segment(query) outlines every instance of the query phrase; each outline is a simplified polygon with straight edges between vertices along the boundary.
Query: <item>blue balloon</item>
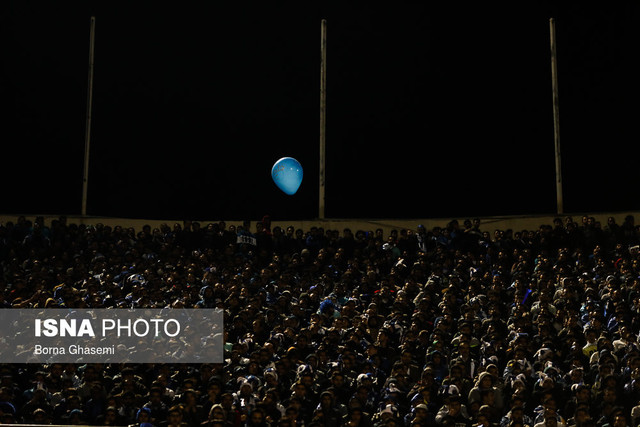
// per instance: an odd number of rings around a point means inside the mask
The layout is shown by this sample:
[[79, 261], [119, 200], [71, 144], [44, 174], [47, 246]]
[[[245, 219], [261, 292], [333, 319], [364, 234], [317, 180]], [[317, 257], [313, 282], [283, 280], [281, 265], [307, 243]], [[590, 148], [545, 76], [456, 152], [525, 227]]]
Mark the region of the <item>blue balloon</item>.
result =
[[288, 195], [292, 195], [296, 193], [301, 184], [303, 177], [303, 170], [301, 164], [295, 159], [291, 157], [284, 157], [280, 159], [273, 165], [271, 173], [273, 179], [275, 183], [282, 191]]

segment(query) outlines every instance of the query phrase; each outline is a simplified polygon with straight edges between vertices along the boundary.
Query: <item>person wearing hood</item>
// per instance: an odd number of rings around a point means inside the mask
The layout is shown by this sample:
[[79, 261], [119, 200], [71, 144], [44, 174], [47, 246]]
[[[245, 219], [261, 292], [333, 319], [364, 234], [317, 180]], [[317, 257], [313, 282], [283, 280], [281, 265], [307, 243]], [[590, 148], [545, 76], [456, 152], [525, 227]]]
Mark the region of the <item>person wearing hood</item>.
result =
[[326, 427], [339, 427], [342, 423], [342, 416], [335, 406], [333, 394], [329, 391], [323, 391], [321, 394], [319, 403], [314, 412], [312, 422], [317, 422]]
[[253, 386], [250, 381], [244, 378], [239, 378], [239, 387], [238, 392], [233, 394], [234, 400], [234, 406], [239, 409], [245, 414], [247, 414], [253, 410], [256, 406], [258, 402], [258, 398], [253, 392]]
[[351, 397], [349, 402], [357, 401], [358, 406], [364, 411], [368, 413], [374, 413], [376, 408], [376, 402], [379, 398], [378, 394], [374, 391], [372, 374], [366, 374], [362, 373], [358, 375], [356, 388], [354, 393]]
[[199, 290], [200, 300], [196, 304], [196, 308], [216, 308], [217, 306], [214, 290], [213, 286], [205, 285]]
[[504, 407], [504, 397], [499, 389], [495, 385], [496, 379], [488, 371], [484, 371], [479, 374], [474, 386], [470, 391], [468, 395], [468, 401], [469, 405], [475, 402], [481, 402], [481, 398], [483, 390], [493, 390], [494, 394], [494, 407], [500, 412]]
[[275, 390], [279, 396], [283, 396], [288, 395], [289, 390], [285, 383], [279, 379], [279, 376], [275, 368], [271, 367], [265, 369], [263, 375], [264, 383], [259, 391], [258, 389], [259, 396], [263, 396], [265, 392], [271, 390]]

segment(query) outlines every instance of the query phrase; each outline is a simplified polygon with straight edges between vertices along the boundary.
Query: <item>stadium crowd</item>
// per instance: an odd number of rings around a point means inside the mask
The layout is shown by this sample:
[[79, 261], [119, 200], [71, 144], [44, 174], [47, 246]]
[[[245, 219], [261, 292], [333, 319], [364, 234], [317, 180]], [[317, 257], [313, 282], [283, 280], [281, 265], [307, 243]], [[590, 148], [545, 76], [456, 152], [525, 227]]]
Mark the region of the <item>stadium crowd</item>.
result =
[[157, 307], [220, 308], [225, 311], [224, 364], [0, 364], [0, 423], [184, 426], [274, 426], [291, 427], [337, 426], [632, 427], [640, 426], [640, 229], [629, 215], [619, 225], [612, 216], [604, 226], [588, 215], [577, 222], [567, 215], [535, 230], [483, 230], [481, 220], [452, 221], [439, 227], [393, 230], [386, 237], [383, 231], [274, 228], [266, 215], [261, 221], [234, 227], [221, 222], [203, 226], [194, 220], [156, 229], [79, 225], [60, 217], [47, 226], [41, 217], [0, 224], [0, 307], [5, 308], [104, 308]]

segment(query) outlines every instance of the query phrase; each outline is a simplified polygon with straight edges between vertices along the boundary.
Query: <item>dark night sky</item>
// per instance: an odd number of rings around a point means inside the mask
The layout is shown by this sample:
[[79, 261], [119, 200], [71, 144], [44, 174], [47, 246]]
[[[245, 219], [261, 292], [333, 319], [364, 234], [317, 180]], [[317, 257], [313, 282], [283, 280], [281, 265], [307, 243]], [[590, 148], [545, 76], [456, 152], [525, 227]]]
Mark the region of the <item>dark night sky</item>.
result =
[[[164, 219], [254, 219], [268, 213], [275, 219], [303, 219], [317, 217], [320, 53], [320, 19], [328, 19], [327, 217], [416, 218], [551, 213], [555, 211], [554, 151], [548, 18], [557, 18], [561, 129], [565, 212], [639, 210], [638, 159], [640, 7], [636, 1], [596, 7], [584, 2], [522, 2], [517, 6], [414, 5], [410, 6], [298, 6], [294, 8], [220, 7], [217, 2], [179, 3], [165, 6], [89, 1], [80, 3], [11, 1], [0, 3], [0, 102], [2, 106], [2, 213], [80, 214], [85, 123], [90, 16], [96, 15], [96, 39], [89, 214]], [[298, 158], [306, 172], [298, 194], [287, 197], [270, 180], [271, 165], [283, 155]]]

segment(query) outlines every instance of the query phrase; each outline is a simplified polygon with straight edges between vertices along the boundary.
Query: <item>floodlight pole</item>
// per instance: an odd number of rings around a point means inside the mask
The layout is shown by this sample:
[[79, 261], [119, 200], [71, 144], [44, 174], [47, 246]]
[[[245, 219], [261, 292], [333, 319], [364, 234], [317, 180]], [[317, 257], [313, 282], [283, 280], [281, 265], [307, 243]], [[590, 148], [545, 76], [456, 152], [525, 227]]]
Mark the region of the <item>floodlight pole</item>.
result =
[[85, 133], [85, 143], [84, 160], [83, 177], [82, 200], [81, 216], [86, 216], [87, 212], [88, 177], [89, 173], [89, 162], [90, 148], [91, 126], [93, 87], [94, 63], [95, 30], [95, 16], [92, 16], [90, 22], [90, 33], [89, 56], [88, 79], [87, 102], [86, 128]]
[[555, 20], [551, 18], [549, 19], [550, 31], [551, 59], [552, 83], [553, 105], [554, 137], [555, 149], [556, 192], [557, 204], [557, 214], [564, 214], [563, 205], [562, 178], [561, 167], [560, 133], [559, 128], [559, 102], [558, 87], [557, 64], [556, 39], [555, 24]]
[[326, 19], [322, 19], [321, 24], [321, 60], [320, 83], [320, 127], [319, 132], [320, 136], [319, 147], [319, 199], [318, 204], [319, 208], [318, 219], [325, 219], [325, 182], [326, 178], [325, 174], [326, 132], [326, 59], [327, 22]]

